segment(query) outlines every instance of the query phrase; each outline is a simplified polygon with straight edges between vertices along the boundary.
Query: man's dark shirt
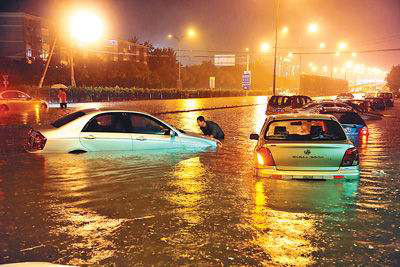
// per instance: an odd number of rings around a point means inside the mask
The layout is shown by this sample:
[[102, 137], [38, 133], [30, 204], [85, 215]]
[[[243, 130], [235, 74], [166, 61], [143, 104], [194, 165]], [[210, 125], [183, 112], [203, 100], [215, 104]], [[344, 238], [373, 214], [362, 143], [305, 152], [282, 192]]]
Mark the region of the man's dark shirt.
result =
[[220, 141], [224, 139], [224, 134], [222, 130], [219, 126], [219, 125], [214, 122], [210, 121], [205, 121], [206, 123], [206, 127], [200, 127], [204, 135], [210, 136], [211, 135], [216, 139], [220, 140]]

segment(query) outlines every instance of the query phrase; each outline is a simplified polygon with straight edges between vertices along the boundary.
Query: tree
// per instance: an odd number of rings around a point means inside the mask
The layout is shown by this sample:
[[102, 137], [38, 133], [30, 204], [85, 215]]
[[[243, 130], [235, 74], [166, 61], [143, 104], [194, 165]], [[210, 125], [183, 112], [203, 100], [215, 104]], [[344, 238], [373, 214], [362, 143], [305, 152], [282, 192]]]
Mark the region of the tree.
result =
[[400, 65], [396, 65], [398, 66], [393, 66], [389, 74], [387, 75], [386, 80], [390, 89], [397, 92], [400, 90]]

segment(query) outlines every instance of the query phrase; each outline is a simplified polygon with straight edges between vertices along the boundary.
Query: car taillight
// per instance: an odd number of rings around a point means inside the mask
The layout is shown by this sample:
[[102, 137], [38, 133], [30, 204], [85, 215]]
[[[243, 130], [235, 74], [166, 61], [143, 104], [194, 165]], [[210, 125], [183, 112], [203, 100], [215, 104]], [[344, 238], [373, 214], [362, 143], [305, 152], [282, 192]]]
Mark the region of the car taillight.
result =
[[258, 149], [257, 149], [256, 153], [257, 161], [258, 166], [276, 166], [276, 165], [271, 152], [268, 148], [262, 147]]
[[47, 140], [40, 132], [32, 130], [30, 130], [29, 133], [30, 133], [30, 137], [29, 144], [31, 149], [42, 150], [43, 150]]
[[355, 148], [349, 148], [345, 153], [342, 160], [341, 165], [341, 167], [352, 166], [357, 166], [359, 163], [359, 157], [358, 150]]

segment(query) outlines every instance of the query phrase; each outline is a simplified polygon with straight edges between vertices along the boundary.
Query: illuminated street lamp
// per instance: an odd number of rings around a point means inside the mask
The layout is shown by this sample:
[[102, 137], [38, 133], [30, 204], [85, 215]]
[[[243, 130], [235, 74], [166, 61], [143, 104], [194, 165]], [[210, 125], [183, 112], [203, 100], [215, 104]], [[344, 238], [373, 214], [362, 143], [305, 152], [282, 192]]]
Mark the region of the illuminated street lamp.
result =
[[289, 28], [286, 26], [284, 26], [281, 31], [283, 35], [284, 34], [287, 34], [289, 32]]
[[262, 42], [260, 46], [260, 50], [262, 53], [266, 53], [270, 50], [270, 46], [269, 43], [265, 42]]
[[197, 35], [195, 30], [193, 28], [189, 28], [183, 35], [179, 36], [173, 35], [174, 34], [169, 34], [167, 35], [168, 39], [173, 39], [177, 40], [178, 44], [178, 55], [177, 53], [178, 61], [178, 75], [177, 88], [180, 89], [182, 88], [181, 73], [181, 65], [180, 61], [181, 51], [181, 43], [183, 39], [187, 37], [189, 38], [193, 38]]
[[342, 41], [342, 43], [341, 41], [338, 45], [338, 49], [340, 50], [343, 50], [347, 48], [348, 47], [347, 43]]
[[326, 48], [326, 44], [323, 42], [322, 41], [319, 45], [320, 50], [321, 49], [325, 49]]
[[[68, 27], [68, 31], [70, 34], [72, 41], [73, 41], [71, 47], [73, 46], [74, 42], [78, 43], [80, 45], [85, 45], [96, 42], [103, 36], [104, 32], [104, 24], [102, 19], [97, 14], [92, 11], [86, 10], [78, 10], [71, 14], [70, 15], [68, 21], [65, 22]], [[46, 65], [40, 80], [39, 83], [39, 87], [42, 87], [44, 79], [48, 69], [49, 64], [53, 54], [55, 45], [58, 37], [55, 37], [51, 51], [46, 63]], [[70, 54], [71, 78], [71, 86], [75, 87], [76, 85], [75, 77], [74, 72], [74, 67], [72, 50], [71, 48]]]
[[308, 26], [308, 32], [310, 33], [314, 33], [318, 31], [319, 29], [319, 25], [316, 23], [310, 23]]

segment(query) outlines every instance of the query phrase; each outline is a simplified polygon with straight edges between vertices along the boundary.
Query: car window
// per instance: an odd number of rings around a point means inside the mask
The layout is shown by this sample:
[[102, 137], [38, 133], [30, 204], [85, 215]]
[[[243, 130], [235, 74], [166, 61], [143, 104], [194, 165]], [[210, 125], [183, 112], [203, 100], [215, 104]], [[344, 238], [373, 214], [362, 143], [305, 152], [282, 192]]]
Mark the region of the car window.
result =
[[18, 98], [22, 99], [26, 99], [30, 97], [26, 94], [22, 92], [18, 92]]
[[307, 104], [302, 108], [307, 109], [312, 108], [320, 104], [315, 102], [311, 102]]
[[274, 140], [297, 141], [317, 141], [340, 140], [346, 140], [347, 138], [342, 128], [336, 121], [330, 120], [313, 120], [305, 119], [303, 120], [290, 120], [274, 121], [269, 124], [265, 133], [264, 138], [267, 140]]
[[9, 99], [18, 98], [18, 92], [12, 91], [10, 92], [5, 92], [2, 94], [2, 98]]
[[57, 128], [58, 128], [64, 125], [77, 119], [78, 118], [83, 116], [87, 114], [86, 113], [81, 111], [77, 111], [79, 112], [72, 113], [65, 116], [59, 119], [52, 123], [50, 124], [53, 126]]
[[116, 112], [112, 112], [110, 113], [106, 113], [100, 114], [92, 118], [85, 127], [84, 126], [83, 132], [101, 132], [120, 133], [124, 133], [128, 131], [129, 127], [129, 125], [126, 119], [127, 118], [122, 115], [122, 113]]
[[334, 103], [329, 102], [325, 102], [324, 104], [323, 102], [323, 107], [334, 107], [335, 106]]
[[130, 132], [133, 133], [150, 134], [165, 135], [167, 130], [169, 130], [169, 128], [165, 125], [159, 121], [156, 120], [148, 116], [141, 114], [130, 113], [128, 116], [131, 126]]

